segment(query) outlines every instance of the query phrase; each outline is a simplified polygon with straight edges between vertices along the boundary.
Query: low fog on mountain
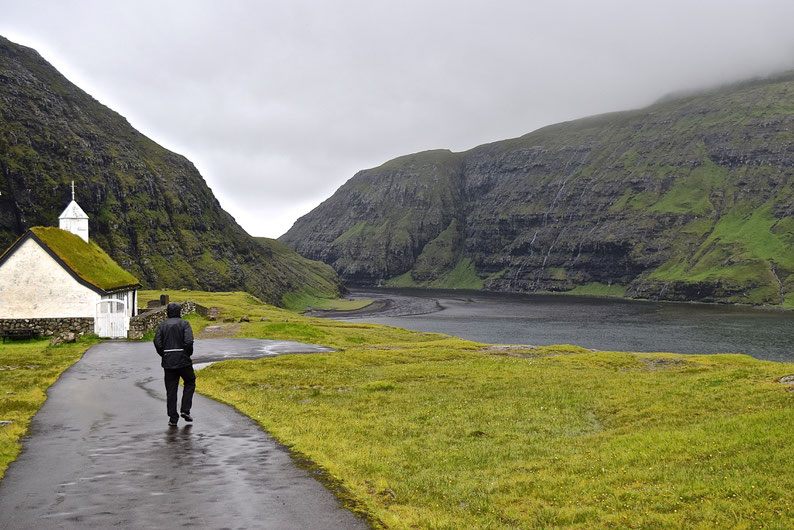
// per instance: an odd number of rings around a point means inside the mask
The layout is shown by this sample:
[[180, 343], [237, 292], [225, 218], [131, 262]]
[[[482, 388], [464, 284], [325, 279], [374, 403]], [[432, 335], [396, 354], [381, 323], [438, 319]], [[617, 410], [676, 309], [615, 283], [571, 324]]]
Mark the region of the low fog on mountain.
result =
[[641, 107], [669, 94], [794, 69], [794, 4], [786, 0], [735, 1], [628, 1], [378, 2], [279, 2], [143, 1], [127, 4], [94, 1], [68, 2], [14, 0], [3, 2], [0, 35], [34, 48], [78, 86], [126, 117], [138, 130], [193, 161], [223, 205], [250, 234], [275, 237], [287, 231], [296, 219], [324, 200], [357, 171], [407, 153], [438, 148], [465, 150], [482, 143], [518, 136], [548, 124], [604, 112]]

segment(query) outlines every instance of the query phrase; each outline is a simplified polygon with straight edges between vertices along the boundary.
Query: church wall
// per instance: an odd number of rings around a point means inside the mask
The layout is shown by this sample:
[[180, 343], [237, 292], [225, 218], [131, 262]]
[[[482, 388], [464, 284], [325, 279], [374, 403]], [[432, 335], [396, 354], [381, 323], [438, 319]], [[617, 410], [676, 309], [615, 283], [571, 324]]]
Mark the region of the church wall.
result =
[[95, 314], [95, 305], [100, 299], [100, 295], [79, 283], [33, 239], [27, 239], [0, 267], [0, 319], [67, 318], [81, 317], [93, 318]]

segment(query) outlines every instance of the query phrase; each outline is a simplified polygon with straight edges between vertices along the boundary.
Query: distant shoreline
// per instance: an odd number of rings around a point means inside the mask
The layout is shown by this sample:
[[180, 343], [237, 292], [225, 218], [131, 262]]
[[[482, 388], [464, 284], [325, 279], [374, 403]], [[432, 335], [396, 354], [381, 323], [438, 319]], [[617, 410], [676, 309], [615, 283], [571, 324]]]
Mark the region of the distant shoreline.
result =
[[359, 293], [352, 291], [352, 299], [372, 299], [371, 303], [361, 308], [351, 310], [335, 309], [312, 309], [302, 314], [306, 316], [319, 318], [340, 319], [353, 319], [373, 317], [415, 316], [442, 311], [444, 307], [436, 297], [428, 298], [419, 298], [388, 291], [380, 292], [376, 288]]
[[[713, 301], [708, 302], [689, 300], [660, 300], [562, 292], [519, 293], [481, 290], [457, 290], [425, 288], [364, 287], [350, 287], [351, 299], [374, 299], [369, 305], [353, 310], [327, 309], [312, 309], [302, 314], [310, 317], [342, 319], [347, 318], [359, 318], [373, 316], [413, 316], [441, 311], [445, 307], [438, 301], [445, 299], [463, 299], [472, 296], [513, 296], [517, 298], [535, 296], [550, 296], [567, 298], [600, 299], [631, 303], [655, 303], [667, 305], [701, 305], [705, 306], [788, 312], [794, 310], [792, 307], [730, 303]], [[417, 306], [416, 298], [409, 293], [415, 290], [424, 295], [432, 295], [425, 300], [431, 303]]]
[[332, 318], [362, 316], [368, 316], [386, 311], [394, 306], [394, 301], [391, 299], [374, 300], [369, 304], [361, 308], [352, 310], [332, 309], [312, 309], [302, 313], [305, 316], [320, 318]]
[[791, 345], [794, 341], [794, 313], [787, 309], [729, 304], [686, 303], [553, 294], [517, 294], [460, 290], [376, 289], [354, 288], [347, 295], [358, 302], [359, 311], [314, 313], [313, 315], [355, 323], [363, 322], [383, 324], [422, 332], [441, 333], [488, 344], [576, 344], [586, 348], [607, 351], [671, 352], [695, 354], [742, 353], [769, 361], [792, 362]]

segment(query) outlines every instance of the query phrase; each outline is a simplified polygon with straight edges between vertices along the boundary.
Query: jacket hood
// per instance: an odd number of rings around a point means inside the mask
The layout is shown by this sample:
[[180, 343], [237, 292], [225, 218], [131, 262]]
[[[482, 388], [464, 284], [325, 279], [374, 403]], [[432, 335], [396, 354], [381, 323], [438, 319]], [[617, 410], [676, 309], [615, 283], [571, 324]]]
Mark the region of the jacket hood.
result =
[[167, 318], [181, 317], [181, 305], [177, 303], [173, 302], [168, 304], [167, 309]]

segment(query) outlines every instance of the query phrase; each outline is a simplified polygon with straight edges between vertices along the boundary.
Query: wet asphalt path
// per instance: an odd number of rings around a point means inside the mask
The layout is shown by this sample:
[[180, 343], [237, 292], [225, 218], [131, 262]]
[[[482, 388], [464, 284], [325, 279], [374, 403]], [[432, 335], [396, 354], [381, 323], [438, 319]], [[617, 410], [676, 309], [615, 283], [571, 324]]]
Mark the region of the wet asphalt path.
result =
[[[67, 528], [219, 528], [328, 529], [366, 528], [366, 523], [342, 507], [330, 491], [294, 464], [286, 450], [274, 442], [257, 424], [230, 407], [196, 394], [193, 406], [194, 424], [168, 428], [162, 370], [151, 343], [104, 342], [92, 348], [50, 388], [48, 400], [31, 422], [30, 436], [23, 442], [23, 453], [8, 469], [0, 487], [0, 529]], [[213, 339], [196, 342], [195, 361], [206, 362], [229, 358], [320, 351], [315, 347], [282, 342], [239, 339]], [[196, 387], [202, 387], [200, 371]]]

